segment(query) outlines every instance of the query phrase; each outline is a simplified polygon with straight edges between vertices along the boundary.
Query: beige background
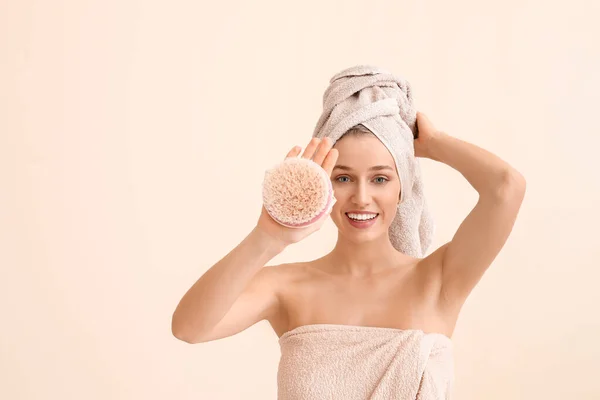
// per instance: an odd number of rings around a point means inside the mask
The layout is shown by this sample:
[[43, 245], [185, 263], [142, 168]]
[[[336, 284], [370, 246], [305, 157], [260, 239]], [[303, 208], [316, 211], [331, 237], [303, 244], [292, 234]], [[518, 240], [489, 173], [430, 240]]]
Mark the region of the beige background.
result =
[[[600, 315], [598, 230], [600, 193], [598, 139], [600, 7], [598, 1], [384, 1], [304, 2], [6, 1], [0, 3], [0, 399], [275, 399], [279, 350], [276, 336], [265, 320], [236, 336], [200, 345], [189, 345], [171, 336], [171, 316], [180, 298], [196, 279], [243, 239], [258, 220], [262, 174], [297, 144], [305, 146], [321, 111], [321, 95], [333, 73], [355, 64], [377, 64], [406, 77], [413, 86], [417, 105], [440, 129], [498, 154], [524, 174], [528, 183], [527, 196], [509, 242], [464, 305], [455, 333], [457, 399], [599, 399]], [[438, 227], [434, 248], [448, 241], [475, 202], [477, 194], [457, 171], [429, 160], [423, 160], [426, 188]], [[329, 219], [323, 229], [276, 257], [270, 264], [314, 259], [331, 249], [336, 239], [336, 227]]]

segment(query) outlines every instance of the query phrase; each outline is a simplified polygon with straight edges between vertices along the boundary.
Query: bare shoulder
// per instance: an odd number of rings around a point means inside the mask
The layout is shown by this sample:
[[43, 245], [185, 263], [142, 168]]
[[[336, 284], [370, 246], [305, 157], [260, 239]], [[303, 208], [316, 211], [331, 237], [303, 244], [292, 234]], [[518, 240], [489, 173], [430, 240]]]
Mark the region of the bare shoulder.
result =
[[289, 288], [293, 286], [293, 283], [307, 276], [309, 263], [303, 262], [292, 262], [290, 263], [284, 263], [276, 265], [270, 265], [266, 266], [261, 270], [259, 279], [264, 283], [263, 287], [268, 288], [277, 298], [281, 309], [282, 305], [282, 300], [285, 296]]
[[300, 266], [305, 263], [298, 262], [294, 262], [290, 263], [285, 263], [274, 265], [268, 265], [263, 268], [265, 275], [271, 277], [271, 279], [284, 279], [289, 277], [290, 275], [298, 273], [301, 269]]
[[271, 266], [265, 266], [263, 269], [264, 278], [268, 283], [270, 289], [277, 299], [277, 306], [275, 311], [266, 318], [269, 323], [277, 335], [280, 336], [288, 329], [289, 317], [288, 301], [290, 293], [292, 293], [297, 286], [297, 282], [310, 280], [311, 271], [310, 262], [294, 262], [292, 263], [287, 263]]
[[311, 267], [311, 262], [295, 262], [278, 264], [278, 265], [267, 266], [263, 267], [265, 278], [277, 284], [276, 290], [277, 294], [281, 294], [282, 290], [286, 288], [291, 283], [296, 280], [309, 275], [314, 268]]
[[309, 273], [317, 271], [317, 267], [318, 263], [321, 259], [315, 259], [315, 260], [284, 263], [277, 265], [267, 267], [275, 268], [277, 272], [280, 276], [285, 276], [287, 277], [296, 276], [299, 274]]

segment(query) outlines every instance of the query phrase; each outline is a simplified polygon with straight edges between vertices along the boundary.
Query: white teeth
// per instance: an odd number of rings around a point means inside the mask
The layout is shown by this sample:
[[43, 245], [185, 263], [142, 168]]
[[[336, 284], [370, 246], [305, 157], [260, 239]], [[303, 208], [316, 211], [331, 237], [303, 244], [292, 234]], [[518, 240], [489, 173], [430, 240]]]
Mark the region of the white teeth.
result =
[[347, 213], [347, 214], [351, 219], [356, 220], [361, 220], [361, 221], [365, 220], [369, 220], [374, 218], [379, 214], [353, 214]]

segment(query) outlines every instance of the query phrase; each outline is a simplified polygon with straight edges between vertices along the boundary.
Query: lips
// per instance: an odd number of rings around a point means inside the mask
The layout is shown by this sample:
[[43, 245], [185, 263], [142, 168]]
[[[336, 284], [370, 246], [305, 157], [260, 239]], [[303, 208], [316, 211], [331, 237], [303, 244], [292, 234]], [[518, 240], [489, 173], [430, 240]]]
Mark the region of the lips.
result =
[[[350, 219], [354, 221], [360, 222], [369, 221], [374, 219], [380, 214], [378, 213], [374, 213], [366, 212], [368, 213], [362, 212], [346, 212], [345, 215]], [[355, 214], [370, 215], [374, 215], [375, 217], [363, 220], [352, 219], [349, 215], [350, 213]]]
[[367, 229], [374, 225], [376, 222], [379, 215], [367, 220], [354, 220], [347, 215], [346, 216], [347, 220], [350, 225], [357, 229]]

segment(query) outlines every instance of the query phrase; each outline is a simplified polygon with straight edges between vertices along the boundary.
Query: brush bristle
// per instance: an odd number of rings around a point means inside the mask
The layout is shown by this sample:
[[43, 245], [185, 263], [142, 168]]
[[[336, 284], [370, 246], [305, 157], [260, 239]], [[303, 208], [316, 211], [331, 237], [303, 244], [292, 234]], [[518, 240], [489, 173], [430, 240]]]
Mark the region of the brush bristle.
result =
[[328, 209], [332, 207], [333, 191], [330, 179], [327, 173], [320, 165], [309, 159], [301, 158], [288, 158], [266, 171], [263, 183], [263, 202], [268, 213], [280, 224], [291, 227], [301, 227], [309, 225], [319, 219]]

